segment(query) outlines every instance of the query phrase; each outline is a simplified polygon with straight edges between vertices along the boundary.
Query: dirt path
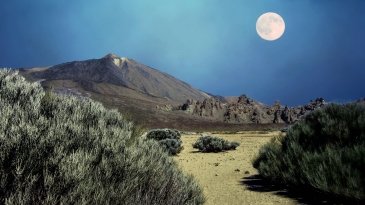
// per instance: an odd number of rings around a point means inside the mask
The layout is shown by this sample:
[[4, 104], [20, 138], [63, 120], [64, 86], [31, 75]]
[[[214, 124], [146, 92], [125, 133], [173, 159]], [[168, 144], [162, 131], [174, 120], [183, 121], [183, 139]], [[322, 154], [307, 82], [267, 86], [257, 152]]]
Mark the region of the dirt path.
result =
[[195, 176], [195, 177], [204, 189], [204, 192], [207, 199], [207, 205], [225, 204], [229, 205], [256, 204], [296, 204], [295, 200], [277, 195], [273, 192], [267, 191], [261, 192], [249, 190], [247, 185], [242, 182], [258, 173], [251, 165], [252, 160], [258, 152], [260, 147], [269, 141], [273, 136], [278, 135], [278, 132], [274, 133], [262, 134], [250, 132], [245, 132], [240, 134], [213, 134], [213, 136], [219, 136], [227, 140], [240, 142], [241, 144], [236, 150], [222, 153], [200, 153], [193, 149], [191, 145], [201, 135], [183, 135], [182, 139], [184, 146], [184, 150], [175, 158], [184, 171]]

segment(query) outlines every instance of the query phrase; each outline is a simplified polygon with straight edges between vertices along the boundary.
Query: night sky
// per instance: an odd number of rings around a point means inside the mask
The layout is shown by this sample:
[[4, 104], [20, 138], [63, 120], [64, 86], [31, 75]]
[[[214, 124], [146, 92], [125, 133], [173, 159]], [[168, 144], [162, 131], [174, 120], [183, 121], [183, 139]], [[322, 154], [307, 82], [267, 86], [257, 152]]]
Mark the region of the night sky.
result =
[[[74, 60], [83, 60], [102, 57], [108, 53], [112, 53], [130, 58], [170, 74], [190, 84], [194, 87], [210, 93], [226, 96], [233, 96], [244, 94], [268, 104], [278, 100], [283, 104], [294, 105], [307, 103], [311, 99], [322, 96], [329, 101], [344, 102], [365, 97], [365, 1], [361, 0], [229, 0], [98, 0], [67, 1], [63, 0], [0, 0], [0, 67], [10, 67], [15, 68], [53, 65]], [[280, 39], [272, 42], [261, 39], [256, 32], [256, 20], [262, 14], [269, 11], [278, 13], [285, 19], [286, 31]]]

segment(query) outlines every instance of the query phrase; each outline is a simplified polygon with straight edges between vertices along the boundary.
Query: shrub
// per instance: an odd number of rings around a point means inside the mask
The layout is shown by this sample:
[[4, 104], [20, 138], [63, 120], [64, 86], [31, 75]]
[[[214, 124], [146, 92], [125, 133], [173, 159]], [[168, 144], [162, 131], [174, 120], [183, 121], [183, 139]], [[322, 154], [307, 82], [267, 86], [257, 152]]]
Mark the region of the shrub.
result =
[[262, 176], [274, 181], [297, 186], [308, 186], [321, 191], [355, 199], [365, 199], [365, 106], [358, 104], [339, 105], [331, 104], [306, 116], [304, 120], [290, 127], [286, 136], [279, 139], [276, 139], [261, 148], [260, 152], [253, 164]]
[[161, 146], [171, 155], [175, 155], [179, 153], [180, 153], [183, 148], [182, 146], [181, 135], [179, 131], [178, 130], [168, 129], [155, 129], [150, 131], [146, 134], [147, 139], [152, 139], [158, 141]]
[[209, 136], [203, 136], [199, 138], [198, 139], [193, 145], [193, 148], [199, 149], [202, 152], [219, 152], [227, 150], [233, 150], [240, 145], [239, 144], [238, 142], [230, 142], [221, 138]]
[[9, 70], [0, 70], [0, 204], [202, 204], [204, 200], [202, 191], [192, 177], [184, 175], [177, 167], [176, 163], [155, 143], [137, 138], [134, 125], [126, 121], [121, 114], [114, 110], [107, 110], [100, 104], [88, 99], [79, 99], [69, 96], [59, 96], [52, 93], [45, 94], [39, 84], [26, 82], [24, 78]]

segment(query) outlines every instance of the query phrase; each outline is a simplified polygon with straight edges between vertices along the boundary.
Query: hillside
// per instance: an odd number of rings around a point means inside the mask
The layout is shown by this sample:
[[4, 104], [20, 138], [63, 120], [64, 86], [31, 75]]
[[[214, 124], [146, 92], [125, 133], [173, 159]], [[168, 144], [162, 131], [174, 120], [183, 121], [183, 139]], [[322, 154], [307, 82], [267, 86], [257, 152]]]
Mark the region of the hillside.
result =
[[131, 90], [127, 93], [132, 97], [137, 96], [142, 94], [150, 97], [161, 98], [174, 102], [182, 102], [188, 99], [203, 99], [210, 96], [209, 95], [192, 87], [186, 83], [177, 79], [172, 76], [152, 68], [139, 63], [131, 59], [117, 56], [113, 54], [109, 54], [100, 59], [96, 59], [81, 61], [76, 61], [53, 66], [42, 70], [38, 69], [32, 69], [28, 72], [34, 79], [45, 79], [45, 81], [72, 81], [77, 83], [82, 87], [88, 90], [93, 91], [100, 92], [105, 86], [109, 87], [110, 94], [115, 94], [126, 91], [114, 90], [110, 87], [116, 86]]

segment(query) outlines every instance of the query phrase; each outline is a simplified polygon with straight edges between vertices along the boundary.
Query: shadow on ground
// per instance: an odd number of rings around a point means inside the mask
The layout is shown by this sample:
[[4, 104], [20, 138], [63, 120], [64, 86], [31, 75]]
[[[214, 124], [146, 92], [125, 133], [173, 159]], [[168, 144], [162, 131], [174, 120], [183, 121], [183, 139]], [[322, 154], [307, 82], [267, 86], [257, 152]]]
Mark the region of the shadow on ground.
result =
[[292, 188], [276, 185], [266, 180], [259, 175], [251, 175], [253, 176], [245, 177], [242, 179], [241, 183], [246, 186], [249, 190], [257, 192], [272, 192], [277, 195], [293, 199], [300, 204], [317, 205], [322, 205], [337, 204], [335, 205], [349, 204], [354, 205], [359, 204], [363, 204], [365, 201], [361, 202], [334, 196], [324, 193], [319, 192], [304, 188]]

